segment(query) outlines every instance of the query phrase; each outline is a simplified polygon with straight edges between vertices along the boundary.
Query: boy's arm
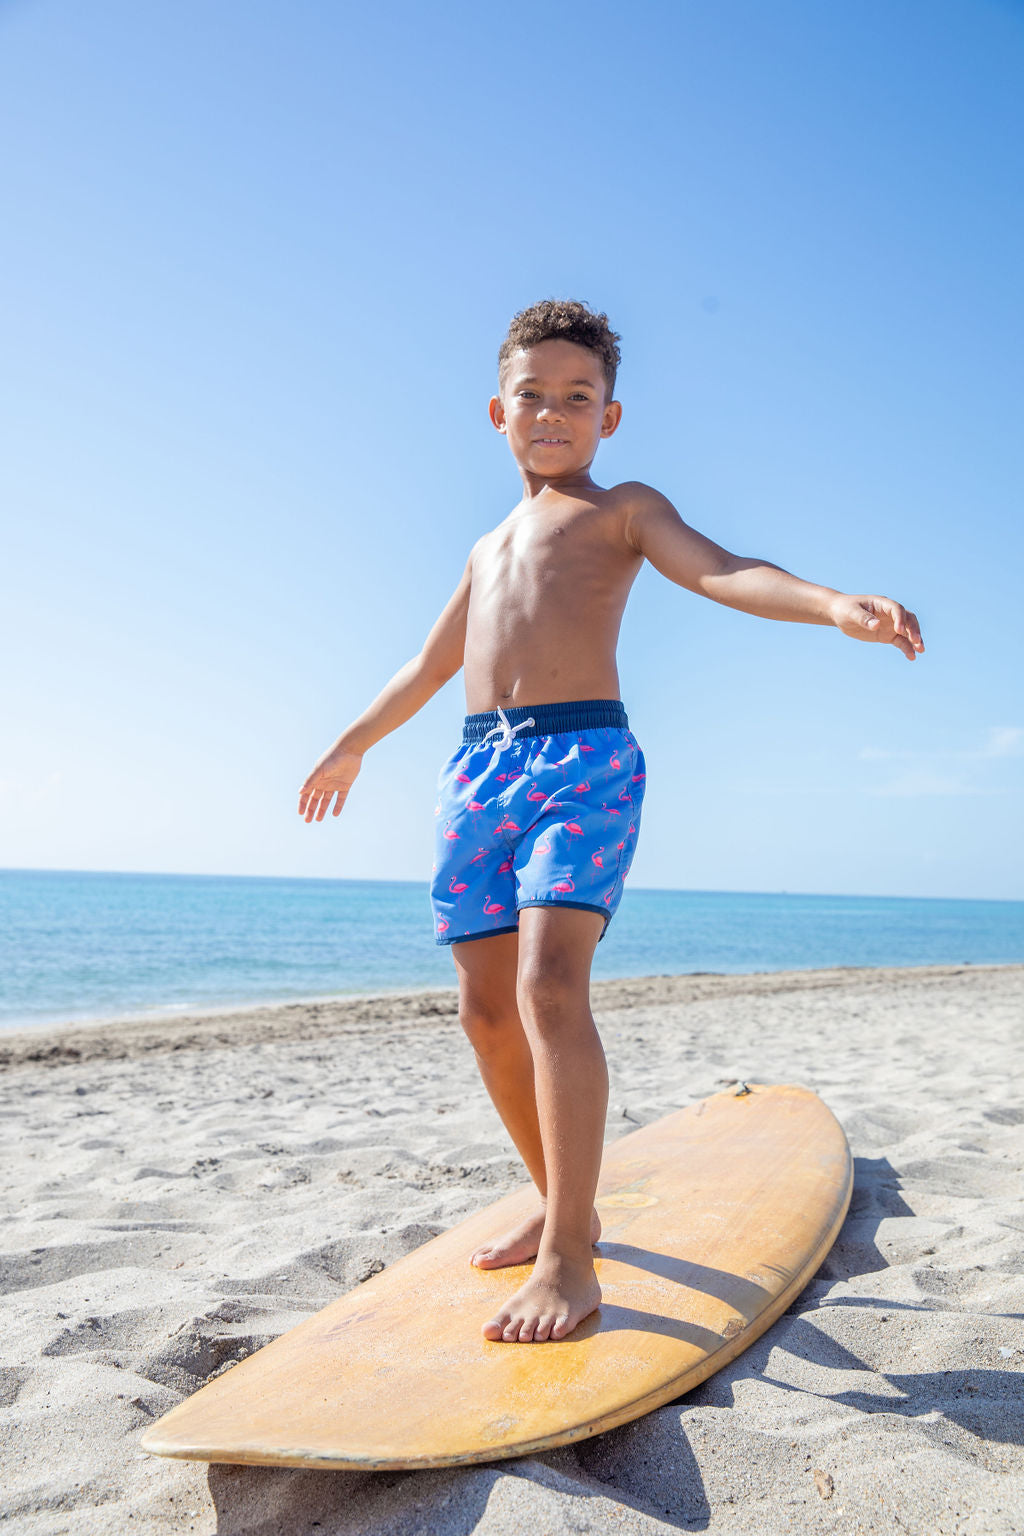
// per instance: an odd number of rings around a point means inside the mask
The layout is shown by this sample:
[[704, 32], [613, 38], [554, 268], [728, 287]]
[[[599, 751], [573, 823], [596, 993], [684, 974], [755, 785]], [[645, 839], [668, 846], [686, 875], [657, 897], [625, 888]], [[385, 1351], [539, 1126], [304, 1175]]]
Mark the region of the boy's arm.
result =
[[339, 814], [360, 767], [364, 751], [414, 715], [463, 665], [474, 547], [458, 585], [427, 637], [420, 652], [398, 671], [360, 717], [351, 723], [318, 761], [300, 789], [298, 812], [309, 824], [314, 818], [322, 822], [335, 794], [334, 816]]
[[916, 616], [891, 599], [875, 595], [850, 595], [805, 581], [764, 560], [736, 556], [685, 524], [670, 501], [647, 485], [631, 486], [632, 502], [626, 533], [627, 541], [659, 571], [678, 584], [722, 604], [770, 619], [833, 625], [852, 638], [893, 644], [911, 661], [924, 649]]

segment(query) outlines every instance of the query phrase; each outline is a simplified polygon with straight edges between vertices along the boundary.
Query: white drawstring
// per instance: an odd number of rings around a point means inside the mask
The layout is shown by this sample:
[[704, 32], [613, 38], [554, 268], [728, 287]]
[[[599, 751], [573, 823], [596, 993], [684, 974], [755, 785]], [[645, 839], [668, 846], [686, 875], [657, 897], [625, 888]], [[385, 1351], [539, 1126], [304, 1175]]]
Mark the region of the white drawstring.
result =
[[516, 732], [535, 723], [532, 717], [523, 720], [514, 727], [510, 726], [508, 719], [501, 707], [499, 705], [497, 712], [501, 722], [500, 726], [494, 728], [485, 735], [482, 744], [486, 744], [493, 735], [502, 738], [496, 743], [497, 750], [503, 750], [512, 744]]

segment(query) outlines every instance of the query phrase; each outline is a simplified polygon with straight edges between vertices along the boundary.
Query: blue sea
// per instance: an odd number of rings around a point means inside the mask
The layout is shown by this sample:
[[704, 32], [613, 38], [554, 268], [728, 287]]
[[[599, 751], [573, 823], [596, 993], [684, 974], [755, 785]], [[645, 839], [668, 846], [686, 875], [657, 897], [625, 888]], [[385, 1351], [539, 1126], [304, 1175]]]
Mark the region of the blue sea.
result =
[[[0, 1029], [359, 993], [454, 985], [451, 952], [434, 944], [426, 883], [408, 882], [0, 870]], [[595, 978], [698, 972], [743, 972], [850, 966], [1024, 962], [1024, 902], [649, 890], [630, 888], [594, 958]]]

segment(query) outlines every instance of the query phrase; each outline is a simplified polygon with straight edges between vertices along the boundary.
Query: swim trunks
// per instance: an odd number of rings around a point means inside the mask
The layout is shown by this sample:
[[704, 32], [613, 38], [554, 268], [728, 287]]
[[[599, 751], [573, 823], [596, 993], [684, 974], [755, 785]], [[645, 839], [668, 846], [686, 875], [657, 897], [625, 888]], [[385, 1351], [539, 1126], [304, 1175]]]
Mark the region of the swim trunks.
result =
[[436, 852], [430, 891], [437, 944], [448, 944], [515, 931], [523, 907], [564, 905], [600, 912], [605, 918], [601, 939], [620, 900], [637, 842], [647, 767], [620, 700], [587, 700], [511, 708], [466, 716], [462, 742], [440, 770], [436, 808]]

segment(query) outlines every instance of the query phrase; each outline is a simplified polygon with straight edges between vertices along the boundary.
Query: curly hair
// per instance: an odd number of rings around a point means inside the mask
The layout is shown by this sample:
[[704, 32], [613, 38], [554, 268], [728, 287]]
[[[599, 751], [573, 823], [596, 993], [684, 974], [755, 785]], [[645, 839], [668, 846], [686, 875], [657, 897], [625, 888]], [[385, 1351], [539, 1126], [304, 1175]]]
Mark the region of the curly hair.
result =
[[591, 350], [599, 356], [606, 385], [606, 401], [613, 397], [617, 370], [620, 360], [619, 335], [610, 329], [606, 314], [593, 312], [584, 301], [546, 299], [518, 312], [511, 321], [507, 335], [499, 350], [498, 359], [499, 392], [503, 392], [512, 356], [517, 351], [550, 339], [564, 339]]

